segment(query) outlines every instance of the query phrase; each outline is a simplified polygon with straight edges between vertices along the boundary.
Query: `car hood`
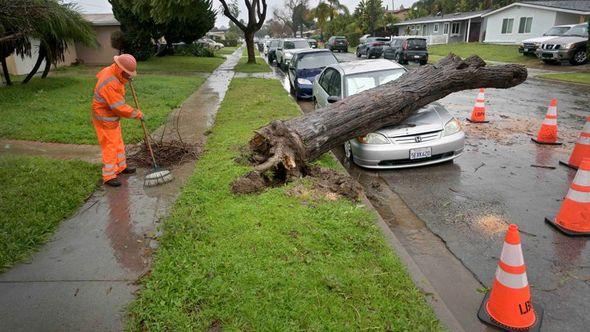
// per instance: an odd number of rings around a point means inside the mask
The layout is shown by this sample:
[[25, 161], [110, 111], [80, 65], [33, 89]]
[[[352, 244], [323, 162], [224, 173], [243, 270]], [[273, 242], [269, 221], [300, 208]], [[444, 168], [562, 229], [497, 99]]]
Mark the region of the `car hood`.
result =
[[292, 53], [302, 50], [307, 50], [311, 48], [298, 48], [296, 49], [284, 49], [283, 52], [286, 53]]
[[321, 71], [326, 67], [319, 67], [321, 68], [301, 69], [297, 70], [296, 75], [298, 77], [308, 79], [313, 82], [313, 81], [317, 75], [321, 73]]
[[448, 111], [438, 103], [432, 103], [420, 109], [400, 124], [395, 126], [387, 127], [380, 129], [378, 132], [388, 137], [396, 137], [420, 134], [430, 132], [440, 131], [443, 130], [444, 126], [452, 117]]
[[583, 37], [575, 36], [560, 36], [562, 37], [558, 37], [550, 39], [544, 42], [547, 44], [558, 44], [562, 45], [587, 41], [587, 38]]
[[522, 41], [522, 43], [544, 43], [544, 42], [555, 38], [559, 36], [541, 36], [543, 37], [539, 37], [527, 39]]

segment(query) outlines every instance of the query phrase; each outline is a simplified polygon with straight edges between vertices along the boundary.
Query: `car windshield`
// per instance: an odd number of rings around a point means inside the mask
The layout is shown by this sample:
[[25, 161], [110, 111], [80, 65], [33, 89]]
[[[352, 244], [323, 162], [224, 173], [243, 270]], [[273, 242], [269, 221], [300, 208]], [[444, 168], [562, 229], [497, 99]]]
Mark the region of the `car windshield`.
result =
[[401, 76], [406, 72], [402, 67], [397, 69], [392, 69], [380, 71], [368, 72], [350, 75], [345, 78], [347, 95], [345, 96], [350, 96], [375, 87], [386, 83], [395, 80]]
[[287, 49], [293, 49], [310, 48], [308, 42], [304, 40], [298, 40], [296, 41], [285, 41], [284, 44], [284, 48]]
[[366, 41], [371, 42], [377, 41], [382, 42], [387, 42], [391, 40], [389, 38], [379, 37], [370, 37], [366, 39], [368, 40]]
[[570, 29], [570, 27], [554, 27], [552, 28], [543, 35], [547, 36], [560, 36], [562, 35]]
[[408, 39], [408, 47], [411, 49], [426, 49], [426, 40], [422, 39]]
[[297, 62], [297, 69], [308, 69], [325, 67], [338, 62], [334, 55], [330, 52], [317, 52], [319, 53], [301, 54]]
[[588, 37], [587, 26], [585, 25], [578, 25], [571, 28], [571, 29], [563, 34], [563, 36], [573, 36]]
[[273, 47], [277, 47], [279, 44], [279, 40], [274, 40], [270, 42], [270, 46]]

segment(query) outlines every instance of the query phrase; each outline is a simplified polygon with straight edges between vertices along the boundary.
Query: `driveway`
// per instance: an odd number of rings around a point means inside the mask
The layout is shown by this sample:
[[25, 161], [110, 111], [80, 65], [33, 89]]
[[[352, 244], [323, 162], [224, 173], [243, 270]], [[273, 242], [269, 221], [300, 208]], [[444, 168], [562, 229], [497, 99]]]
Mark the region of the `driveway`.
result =
[[[590, 250], [587, 239], [566, 237], [545, 223], [543, 218], [556, 214], [576, 172], [558, 165], [558, 160], [567, 159], [587, 116], [590, 87], [550, 82], [534, 79], [539, 70], [530, 70], [529, 80], [509, 90], [486, 89], [486, 104], [487, 116], [491, 123], [474, 125], [464, 121], [473, 106], [478, 91], [471, 90], [454, 93], [439, 101], [453, 114], [463, 121], [466, 134], [465, 153], [453, 162], [420, 168], [374, 172], [349, 165], [351, 173], [361, 177], [377, 179], [400, 197], [425, 224], [484, 286], [491, 287], [502, 246], [504, 232], [510, 223], [518, 224], [522, 232], [523, 249], [534, 303], [540, 303], [545, 309], [544, 330], [585, 331], [590, 323], [588, 298], [590, 294]], [[551, 98], [558, 98], [559, 134], [564, 146], [540, 146], [531, 142], [543, 119]], [[349, 61], [357, 58], [352, 54], [335, 54], [342, 61]], [[312, 111], [311, 102], [302, 101], [300, 105], [304, 111]], [[394, 231], [405, 226], [401, 223], [390, 225]], [[477, 308], [473, 308], [472, 315], [476, 315]]]

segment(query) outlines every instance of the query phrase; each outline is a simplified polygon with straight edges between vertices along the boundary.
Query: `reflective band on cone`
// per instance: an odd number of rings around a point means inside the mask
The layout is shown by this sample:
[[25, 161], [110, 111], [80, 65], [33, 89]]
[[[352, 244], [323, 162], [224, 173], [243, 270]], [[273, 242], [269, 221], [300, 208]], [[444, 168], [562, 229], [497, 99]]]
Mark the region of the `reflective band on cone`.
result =
[[478, 317], [483, 321], [491, 325], [505, 329], [527, 329], [531, 331], [539, 330], [542, 320], [542, 310], [539, 310], [538, 306], [533, 307], [521, 246], [518, 230], [518, 226], [511, 224], [508, 229], [491, 291], [486, 295], [478, 313]]
[[532, 138], [532, 141], [539, 144], [560, 145], [563, 144], [557, 141], [558, 137], [557, 114], [557, 99], [552, 99], [547, 111], [545, 118], [540, 128], [536, 139]]
[[546, 221], [554, 226], [567, 235], [576, 236], [590, 236], [590, 158], [584, 158], [579, 168], [567, 194], [561, 206], [559, 213], [552, 219], [546, 217]]
[[562, 164], [577, 170], [581, 163], [584, 158], [590, 158], [590, 117], [586, 117], [586, 122], [580, 135], [575, 145], [571, 155], [567, 163], [560, 160], [560, 164]]
[[485, 116], [485, 98], [484, 89], [482, 88], [481, 87], [477, 96], [475, 104], [472, 110], [472, 112], [470, 118], [467, 118], [468, 121], [474, 123], [486, 123], [490, 121], [486, 121]]

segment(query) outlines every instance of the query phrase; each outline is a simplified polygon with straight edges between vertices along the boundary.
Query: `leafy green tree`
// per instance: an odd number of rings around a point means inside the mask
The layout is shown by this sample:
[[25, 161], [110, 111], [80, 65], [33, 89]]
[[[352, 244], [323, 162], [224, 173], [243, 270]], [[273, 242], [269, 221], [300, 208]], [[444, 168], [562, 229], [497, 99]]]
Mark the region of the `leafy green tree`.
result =
[[322, 40], [324, 40], [324, 32], [326, 28], [326, 23], [328, 22], [328, 18], [331, 16], [332, 8], [326, 3], [321, 0], [316, 7], [311, 10], [312, 15], [317, 21], [317, 26], [320, 30], [320, 35]]
[[369, 33], [374, 36], [377, 28], [383, 26], [384, 12], [381, 0], [361, 0], [355, 9], [355, 20], [361, 29], [363, 33]]

